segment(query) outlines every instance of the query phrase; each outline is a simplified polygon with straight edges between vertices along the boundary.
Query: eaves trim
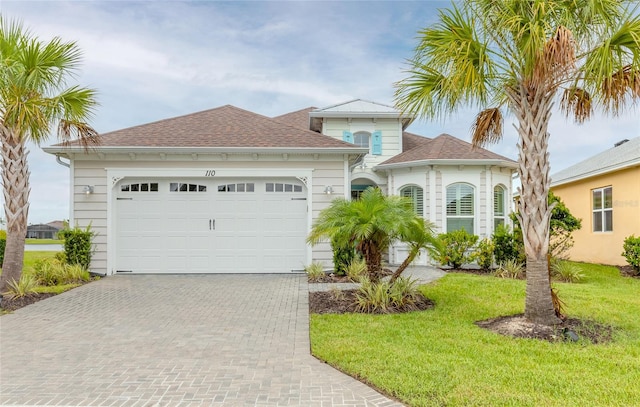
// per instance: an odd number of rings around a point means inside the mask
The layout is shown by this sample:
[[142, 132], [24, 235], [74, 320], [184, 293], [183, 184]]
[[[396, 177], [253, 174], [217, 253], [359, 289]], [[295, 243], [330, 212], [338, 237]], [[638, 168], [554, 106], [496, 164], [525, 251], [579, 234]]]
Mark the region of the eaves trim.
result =
[[640, 165], [640, 157], [632, 160], [618, 164], [618, 165], [602, 168], [597, 169], [590, 171], [585, 172], [574, 176], [562, 179], [558, 181], [553, 181], [553, 175], [551, 176], [552, 180], [550, 186], [554, 187], [590, 178], [615, 172]]

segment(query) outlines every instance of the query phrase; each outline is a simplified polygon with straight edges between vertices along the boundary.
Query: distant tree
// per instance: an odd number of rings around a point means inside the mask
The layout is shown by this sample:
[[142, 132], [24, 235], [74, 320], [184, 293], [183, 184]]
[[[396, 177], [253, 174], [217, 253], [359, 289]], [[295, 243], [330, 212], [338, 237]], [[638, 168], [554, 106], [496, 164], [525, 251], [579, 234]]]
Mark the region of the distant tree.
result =
[[5, 201], [4, 208], [7, 225], [7, 238], [3, 270], [0, 280], [0, 293], [6, 291], [8, 282], [20, 280], [24, 255], [24, 246], [27, 228], [30, 186], [26, 143], [30, 141], [38, 145], [48, 139], [52, 128], [56, 128], [58, 138], [63, 142], [76, 138], [79, 144], [88, 147], [98, 142], [98, 133], [86, 123], [96, 105], [94, 90], [75, 86], [67, 87], [67, 80], [73, 77], [79, 66], [81, 54], [74, 42], [63, 42], [58, 38], [45, 42], [34, 37], [17, 22], [11, 22], [0, 15], [0, 141], [1, 173]]
[[637, 12], [637, 0], [463, 0], [453, 3], [450, 9], [440, 11], [438, 21], [420, 32], [419, 44], [411, 61], [407, 78], [397, 83], [396, 104], [402, 111], [429, 118], [445, 116], [464, 107], [478, 107], [480, 111], [472, 127], [474, 147], [501, 140], [503, 133], [503, 115], [506, 110], [516, 118], [519, 138], [519, 174], [521, 183], [519, 221], [522, 226], [526, 256], [526, 286], [525, 317], [535, 323], [552, 325], [560, 322], [554, 310], [548, 271], [549, 234], [552, 206], [548, 205], [547, 196], [550, 187], [548, 145], [549, 137], [548, 127], [554, 103], [558, 100], [564, 113], [581, 123], [591, 117], [597, 106], [606, 112], [617, 114], [633, 99], [640, 99], [640, 16]]

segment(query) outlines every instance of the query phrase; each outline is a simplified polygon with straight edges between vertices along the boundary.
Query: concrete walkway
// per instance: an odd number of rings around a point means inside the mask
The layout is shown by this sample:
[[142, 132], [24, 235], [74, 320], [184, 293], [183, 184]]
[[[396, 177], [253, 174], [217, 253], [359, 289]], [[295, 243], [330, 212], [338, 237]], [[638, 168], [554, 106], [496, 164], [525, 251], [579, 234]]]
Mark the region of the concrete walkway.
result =
[[[419, 284], [426, 284], [436, 280], [444, 276], [446, 273], [442, 270], [438, 268], [429, 266], [410, 266], [402, 272], [402, 277], [408, 277], [417, 280]], [[311, 292], [326, 291], [333, 289], [346, 290], [358, 288], [358, 284], [352, 283], [312, 283], [308, 285]], [[397, 268], [392, 266], [393, 269]]]
[[155, 275], [109, 277], [37, 303], [0, 317], [0, 405], [135, 406], [401, 406], [367, 386], [315, 359], [309, 354], [308, 284], [304, 275]]

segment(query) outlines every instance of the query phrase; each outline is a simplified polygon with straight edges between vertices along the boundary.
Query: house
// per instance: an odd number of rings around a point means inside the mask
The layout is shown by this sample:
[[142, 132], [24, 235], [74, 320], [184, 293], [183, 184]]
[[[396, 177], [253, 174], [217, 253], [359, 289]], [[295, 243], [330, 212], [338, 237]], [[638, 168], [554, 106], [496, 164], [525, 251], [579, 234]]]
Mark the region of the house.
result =
[[633, 234], [640, 237], [640, 136], [629, 140], [624, 140], [616, 144], [611, 148], [552, 175], [551, 190], [562, 199], [573, 215], [582, 220], [582, 228], [572, 233], [575, 243], [569, 254], [570, 258], [575, 261], [616, 265], [626, 265], [626, 260], [622, 255], [624, 239]]
[[[379, 187], [384, 193], [404, 195], [413, 199], [416, 212], [435, 222], [439, 231], [462, 228], [483, 236], [490, 235], [497, 223], [509, 222], [511, 179], [517, 165], [514, 161], [483, 149], [471, 149], [470, 144], [445, 134], [431, 139], [405, 132], [414, 118], [382, 104], [361, 100], [354, 100], [320, 109], [309, 108], [271, 118], [228, 105], [209, 110], [103, 134], [101, 146], [87, 153], [77, 144], [51, 146], [43, 150], [69, 161], [73, 192], [70, 223], [84, 227], [90, 223], [96, 234], [92, 271], [100, 273], [217, 273], [296, 272], [315, 260], [331, 265], [332, 253], [328, 242], [312, 247], [304, 242], [314, 219], [335, 197], [356, 198], [368, 187]], [[389, 262], [402, 262], [406, 250], [401, 244], [390, 249]]]
[[58, 233], [62, 228], [61, 223], [60, 226], [56, 223], [52, 222], [48, 224], [36, 224], [27, 226], [27, 233], [26, 238], [41, 239], [56, 239]]

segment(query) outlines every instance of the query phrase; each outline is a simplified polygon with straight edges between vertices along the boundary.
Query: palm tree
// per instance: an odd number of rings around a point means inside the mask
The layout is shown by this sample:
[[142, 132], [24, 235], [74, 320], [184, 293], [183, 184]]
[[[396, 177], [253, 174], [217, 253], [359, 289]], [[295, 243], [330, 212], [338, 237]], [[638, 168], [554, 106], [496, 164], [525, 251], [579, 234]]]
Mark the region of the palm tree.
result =
[[396, 104], [400, 109], [426, 118], [443, 117], [463, 107], [474, 107], [480, 110], [472, 126], [472, 145], [479, 146], [500, 140], [503, 134], [503, 116], [507, 111], [515, 116], [517, 122], [519, 158], [520, 196], [519, 220], [523, 230], [527, 265], [525, 315], [530, 321], [549, 325], [559, 322], [554, 312], [547, 269], [547, 255], [549, 247], [549, 225], [552, 207], [546, 202], [549, 189], [548, 128], [554, 102], [559, 101], [563, 113], [581, 123], [588, 119], [598, 106], [608, 113], [617, 114], [632, 100], [640, 98], [640, 20], [634, 0], [467, 0], [440, 11], [438, 22], [420, 32], [420, 42], [411, 61], [407, 77], [396, 84]]
[[404, 261], [400, 264], [390, 279], [390, 283], [394, 282], [400, 277], [402, 273], [415, 259], [419, 255], [421, 250], [425, 250], [431, 254], [435, 251], [439, 244], [438, 240], [435, 237], [433, 230], [434, 226], [431, 222], [427, 221], [420, 217], [416, 216], [414, 220], [407, 225], [404, 229], [399, 232], [399, 240], [407, 244], [409, 248], [408, 254]]
[[333, 239], [342, 246], [351, 246], [361, 253], [366, 263], [370, 280], [376, 283], [382, 276], [382, 254], [395, 239], [399, 237], [402, 230], [408, 229], [416, 217], [411, 202], [408, 198], [397, 196], [384, 196], [378, 188], [370, 188], [362, 193], [359, 200], [350, 201], [343, 198], [334, 199], [330, 206], [323, 210], [315, 221], [307, 240], [311, 244], [317, 244], [323, 239]]
[[0, 278], [0, 293], [6, 290], [8, 282], [20, 279], [24, 254], [24, 245], [27, 228], [30, 186], [26, 144], [29, 140], [37, 145], [47, 140], [52, 127], [57, 125], [57, 136], [64, 143], [75, 137], [82, 146], [88, 147], [98, 142], [98, 133], [85, 123], [96, 104], [94, 90], [75, 86], [67, 87], [66, 82], [78, 70], [81, 54], [74, 42], [63, 42], [57, 37], [45, 43], [34, 37], [17, 22], [11, 22], [0, 16], [0, 156], [2, 160], [2, 179], [5, 203], [4, 207], [7, 225], [7, 239], [2, 274]]

